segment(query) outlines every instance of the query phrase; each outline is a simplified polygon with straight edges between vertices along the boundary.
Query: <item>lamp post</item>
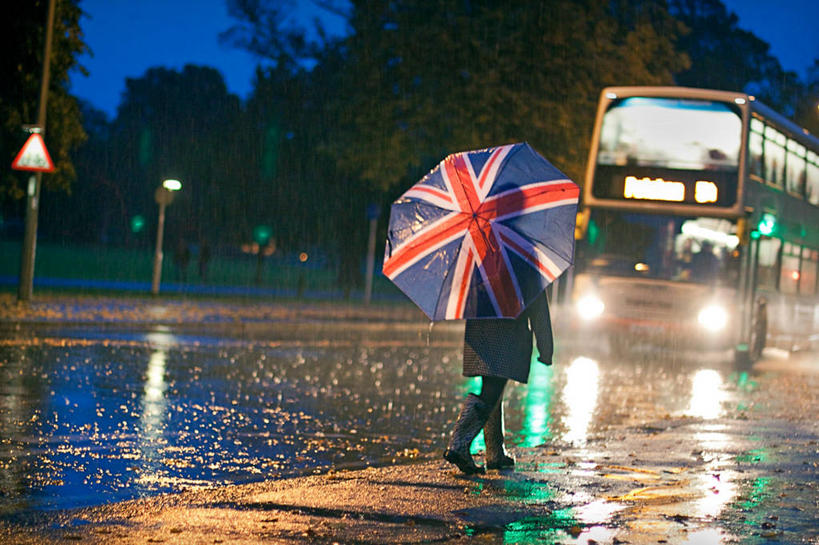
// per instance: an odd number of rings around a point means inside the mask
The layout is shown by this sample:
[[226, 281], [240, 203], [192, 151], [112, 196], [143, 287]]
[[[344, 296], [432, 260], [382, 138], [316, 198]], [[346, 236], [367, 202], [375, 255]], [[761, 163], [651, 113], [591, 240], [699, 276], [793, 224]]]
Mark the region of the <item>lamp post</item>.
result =
[[155, 199], [159, 207], [159, 212], [156, 243], [153, 265], [152, 287], [151, 291], [153, 295], [158, 295], [160, 282], [163, 257], [162, 247], [163, 242], [165, 215], [165, 208], [172, 202], [175, 192], [181, 190], [182, 185], [180, 181], [173, 179], [165, 179], [162, 184], [155, 192]]

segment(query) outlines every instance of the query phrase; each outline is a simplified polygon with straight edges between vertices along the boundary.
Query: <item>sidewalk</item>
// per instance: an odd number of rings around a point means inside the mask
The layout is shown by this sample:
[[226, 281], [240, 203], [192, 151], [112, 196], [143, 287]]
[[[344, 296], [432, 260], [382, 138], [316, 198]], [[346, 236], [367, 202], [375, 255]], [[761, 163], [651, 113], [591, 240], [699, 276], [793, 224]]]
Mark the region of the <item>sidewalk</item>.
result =
[[36, 295], [28, 305], [17, 304], [16, 295], [0, 292], [0, 325], [66, 326], [71, 327], [81, 326], [152, 327], [159, 325], [174, 326], [194, 325], [198, 327], [216, 329], [220, 326], [273, 323], [285, 321], [312, 322], [322, 321], [399, 322], [423, 323], [429, 321], [418, 308], [406, 301], [390, 303], [375, 302], [368, 306], [356, 301], [312, 301], [282, 300], [270, 298], [182, 298], [175, 296], [130, 295], [126, 296], [62, 295]]

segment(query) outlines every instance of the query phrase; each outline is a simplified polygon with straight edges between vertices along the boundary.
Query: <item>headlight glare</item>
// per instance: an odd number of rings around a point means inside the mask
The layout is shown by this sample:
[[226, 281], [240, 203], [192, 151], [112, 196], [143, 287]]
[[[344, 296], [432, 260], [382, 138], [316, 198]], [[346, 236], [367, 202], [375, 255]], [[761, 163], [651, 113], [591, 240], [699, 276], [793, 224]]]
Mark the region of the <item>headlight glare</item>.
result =
[[576, 306], [579, 316], [585, 320], [591, 320], [597, 318], [603, 313], [605, 306], [602, 300], [598, 297], [594, 295], [585, 295], [578, 300]]
[[703, 328], [709, 331], [720, 331], [724, 329], [728, 321], [728, 314], [725, 308], [719, 305], [713, 304], [705, 307], [698, 313], [698, 322]]

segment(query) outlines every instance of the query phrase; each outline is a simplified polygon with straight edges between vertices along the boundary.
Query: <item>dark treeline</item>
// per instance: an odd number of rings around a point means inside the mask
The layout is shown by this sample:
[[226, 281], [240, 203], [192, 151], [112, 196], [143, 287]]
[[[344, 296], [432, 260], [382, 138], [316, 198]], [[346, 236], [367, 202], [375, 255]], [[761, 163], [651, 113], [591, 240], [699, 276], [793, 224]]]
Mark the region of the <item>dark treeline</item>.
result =
[[[157, 67], [129, 81], [113, 121], [67, 94], [69, 73], [83, 49], [77, 0], [61, 0], [53, 76], [46, 139], [60, 172], [47, 176], [40, 226], [42, 238], [146, 247], [151, 244], [157, 211], [152, 194], [164, 178], [179, 178], [184, 186], [168, 215], [167, 233], [195, 243], [206, 239], [215, 248], [234, 248], [251, 241], [255, 226], [269, 225], [281, 253], [319, 247], [333, 264], [357, 263], [366, 246], [367, 206], [375, 203], [386, 217], [390, 201], [450, 152], [526, 140], [577, 181], [581, 181], [598, 93], [606, 85], [674, 84], [751, 92], [814, 132], [819, 132], [815, 107], [819, 88], [819, 59], [804, 79], [782, 69], [765, 42], [737, 26], [737, 18], [718, 0], [556, 0], [517, 3], [488, 0], [364, 0], [316, 2], [345, 15], [349, 31], [341, 38], [330, 38], [319, 28], [312, 42], [305, 32], [287, 25], [286, 3], [274, 0], [228, 0], [233, 21], [226, 21], [225, 45], [247, 48], [266, 62], [257, 72], [252, 95], [243, 101], [228, 92], [220, 72], [206, 66], [187, 66], [180, 71]], [[25, 2], [4, 24], [4, 50], [17, 52], [3, 57], [0, 105], [3, 123], [0, 149], [9, 164], [25, 137], [19, 127], [36, 113], [45, 1]], [[7, 170], [0, 182], [0, 210], [6, 221], [22, 215], [22, 174]]]

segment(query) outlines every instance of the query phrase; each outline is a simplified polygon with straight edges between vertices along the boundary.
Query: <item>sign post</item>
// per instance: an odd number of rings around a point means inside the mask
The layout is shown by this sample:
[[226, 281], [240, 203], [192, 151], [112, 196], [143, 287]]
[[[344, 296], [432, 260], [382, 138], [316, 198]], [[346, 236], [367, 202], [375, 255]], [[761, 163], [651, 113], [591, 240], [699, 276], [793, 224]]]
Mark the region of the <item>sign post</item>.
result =
[[376, 238], [376, 231], [378, 219], [380, 212], [380, 208], [376, 203], [372, 203], [367, 206], [367, 217], [369, 221], [369, 228], [367, 252], [366, 263], [364, 299], [364, 304], [369, 305], [371, 301], [374, 271], [374, 257]]
[[28, 303], [32, 297], [39, 200], [43, 172], [52, 172], [54, 168], [40, 134], [44, 129], [46, 121], [46, 111], [50, 74], [50, 62], [55, 12], [55, 0], [49, 0], [48, 5], [42, 73], [37, 122], [37, 127], [31, 130], [32, 134], [13, 163], [13, 168], [33, 171], [37, 174], [30, 176], [28, 184], [24, 240], [21, 255], [21, 265], [18, 292], [18, 303]]
[[42, 172], [53, 172], [54, 166], [43, 140], [40, 127], [31, 127], [31, 134], [12, 163], [12, 169], [33, 172], [28, 181], [24, 239], [21, 254], [21, 263], [18, 293], [18, 301], [25, 302], [30, 301], [33, 290], [33, 281], [36, 246], [36, 239]]

